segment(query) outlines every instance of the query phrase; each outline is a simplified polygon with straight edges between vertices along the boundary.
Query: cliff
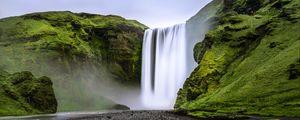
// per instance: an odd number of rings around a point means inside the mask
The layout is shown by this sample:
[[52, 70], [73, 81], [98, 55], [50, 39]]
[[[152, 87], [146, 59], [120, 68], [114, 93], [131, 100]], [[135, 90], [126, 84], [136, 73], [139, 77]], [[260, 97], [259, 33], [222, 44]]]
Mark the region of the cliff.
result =
[[300, 31], [300, 0], [224, 0], [224, 6], [221, 11], [217, 13], [216, 26], [205, 35], [205, 39], [194, 47], [194, 57], [198, 63], [197, 67], [186, 81], [182, 89], [179, 90], [177, 99], [175, 109], [197, 117], [242, 117], [239, 115], [255, 115], [300, 117], [300, 92]]
[[66, 11], [64, 12], [54, 12], [34, 13], [21, 16], [6, 18], [0, 20], [0, 51], [2, 51], [0, 55], [0, 68], [8, 72], [29, 71], [38, 76], [44, 75], [48, 76], [52, 79], [54, 89], [58, 102], [58, 111], [91, 110], [107, 109], [112, 107], [116, 104], [110, 98], [102, 97], [108, 94], [116, 96], [126, 90], [117, 90], [119, 85], [137, 86], [140, 81], [141, 63], [141, 49], [143, 33], [146, 26], [134, 20], [127, 20], [121, 17], [112, 15], [107, 16], [83, 13], [74, 13]]
[[217, 18], [216, 15], [221, 9], [223, 6], [223, 1], [221, 0], [216, 0], [211, 2], [203, 8], [195, 15], [188, 20], [186, 22], [186, 38], [189, 44], [187, 46], [187, 51], [191, 54], [187, 54], [188, 63], [193, 65], [187, 66], [190, 68], [186, 68], [190, 71], [186, 71], [190, 74], [192, 71], [197, 65], [196, 61], [193, 58], [193, 49], [196, 44], [196, 43], [201, 42], [204, 38], [206, 33], [214, 27], [217, 22], [216, 21]]

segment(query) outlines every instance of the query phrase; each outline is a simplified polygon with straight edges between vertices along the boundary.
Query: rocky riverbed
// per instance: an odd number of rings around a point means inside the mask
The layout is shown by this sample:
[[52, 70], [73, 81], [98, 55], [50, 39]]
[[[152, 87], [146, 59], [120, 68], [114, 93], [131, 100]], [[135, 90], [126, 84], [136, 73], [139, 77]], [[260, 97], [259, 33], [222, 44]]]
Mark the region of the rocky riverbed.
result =
[[151, 111], [130, 111], [114, 112], [101, 114], [95, 115], [82, 116], [78, 117], [72, 117], [68, 119], [70, 120], [196, 120], [198, 119], [194, 118], [176, 113], [172, 111], [164, 111], [155, 110]]
[[201, 119], [188, 116], [187, 116], [183, 114], [177, 113], [171, 110], [138, 110], [132, 111], [134, 110], [130, 110], [128, 111], [113, 111], [91, 112], [66, 112], [53, 114], [39, 115], [30, 116], [8, 117], [0, 117], [0, 120], [300, 120], [300, 118], [284, 117], [261, 116], [257, 116], [253, 115], [251, 116], [241, 115], [237, 115], [240, 116], [245, 116], [243, 117], [239, 117], [233, 118], [234, 115], [228, 115], [232, 117], [223, 117], [207, 118], [203, 118]]
[[25, 116], [13, 117], [15, 116], [7, 117], [0, 117], [0, 120], [196, 120], [198, 119], [194, 118], [184, 115], [176, 113], [170, 110], [166, 111], [167, 110], [138, 110], [136, 111], [111, 111], [91, 112], [66, 112], [53, 114], [37, 115], [29, 116]]

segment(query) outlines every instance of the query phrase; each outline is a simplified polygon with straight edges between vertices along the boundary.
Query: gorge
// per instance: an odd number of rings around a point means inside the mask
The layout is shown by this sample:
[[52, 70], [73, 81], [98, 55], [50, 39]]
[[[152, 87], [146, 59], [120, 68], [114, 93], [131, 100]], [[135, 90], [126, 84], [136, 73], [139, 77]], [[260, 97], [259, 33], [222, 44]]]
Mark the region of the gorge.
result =
[[[279, 119], [284, 118], [299, 119], [300, 111], [300, 15], [300, 0], [213, 0], [184, 23], [164, 28], [150, 28], [140, 22], [113, 15], [101, 15], [86, 13], [75, 13], [68, 11], [58, 11], [35, 13], [0, 19], [0, 116], [12, 116], [53, 113], [98, 111], [91, 115], [88, 113], [81, 116], [76, 112], [74, 116], [79, 115], [78, 119], [93, 118], [118, 119], [174, 119], [178, 118], [187, 119]], [[55, 114], [48, 118], [54, 118]]]

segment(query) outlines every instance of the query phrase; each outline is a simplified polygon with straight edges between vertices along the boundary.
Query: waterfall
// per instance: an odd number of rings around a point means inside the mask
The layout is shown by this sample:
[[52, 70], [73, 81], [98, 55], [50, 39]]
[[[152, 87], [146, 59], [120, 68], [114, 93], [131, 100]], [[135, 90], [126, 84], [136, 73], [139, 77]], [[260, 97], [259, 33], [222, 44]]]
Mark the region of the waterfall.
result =
[[194, 59], [193, 54], [193, 49], [195, 44], [203, 40], [207, 32], [214, 27], [216, 23], [215, 18], [216, 13], [223, 8], [223, 0], [213, 0], [213, 1], [200, 10], [197, 14], [188, 20], [187, 20], [185, 24], [181, 24], [175, 25], [171, 27], [163, 28], [149, 29], [145, 31], [143, 43], [142, 68], [142, 74], [141, 91], [142, 101], [145, 107], [149, 109], [172, 109], [175, 103], [176, 98], [178, 90], [182, 87], [184, 82], [197, 65]]
[[141, 84], [142, 89], [141, 91], [142, 101], [145, 106], [150, 109], [172, 109], [174, 105], [178, 90], [182, 87], [184, 82], [186, 79], [197, 65], [194, 59], [193, 54], [193, 49], [196, 43], [201, 42], [204, 38], [206, 33], [215, 26], [216, 22], [214, 17], [218, 11], [220, 11], [223, 7], [223, 0], [213, 0], [213, 1], [200, 10], [198, 13], [187, 21], [186, 24], [180, 24], [172, 26], [173, 27], [163, 28], [149, 29], [145, 31], [143, 44], [142, 67], [142, 80]]
[[171, 27], [163, 28], [149, 29], [145, 31], [144, 39], [143, 44], [142, 67], [142, 97], [143, 103], [147, 108], [154, 109], [171, 109], [175, 102], [177, 92], [182, 85], [187, 77], [187, 65], [188, 67], [187, 58], [187, 44], [185, 32], [186, 26], [185, 24], [179, 24]]

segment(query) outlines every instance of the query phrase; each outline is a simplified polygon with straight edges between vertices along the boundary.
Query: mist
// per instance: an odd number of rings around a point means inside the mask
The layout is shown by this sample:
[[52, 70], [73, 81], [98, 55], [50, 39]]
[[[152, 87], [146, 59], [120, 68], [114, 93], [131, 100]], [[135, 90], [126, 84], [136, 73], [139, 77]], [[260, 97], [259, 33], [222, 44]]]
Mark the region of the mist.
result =
[[125, 105], [129, 107], [131, 108], [129, 109], [145, 109], [140, 100], [140, 86], [138, 85], [128, 85], [120, 83], [121, 82], [117, 80], [117, 77], [109, 72], [111, 70], [107, 69], [107, 65], [101, 65], [96, 68], [95, 65], [85, 65], [83, 69], [77, 70], [79, 71], [75, 72], [80, 74], [80, 76], [78, 76], [85, 87], [86, 91], [88, 91], [91, 93], [87, 93], [96, 96], [104, 96], [109, 99], [116, 103]]
[[38, 77], [43, 76], [47, 76], [51, 78], [54, 90], [58, 103], [58, 111], [84, 111], [107, 110], [113, 109], [113, 106], [117, 104], [122, 104], [134, 109], [142, 109], [144, 108], [140, 103], [139, 85], [131, 85], [123, 84], [122, 81], [118, 80], [118, 77], [111, 73], [109, 68], [111, 63], [107, 63], [103, 61], [85, 60], [81, 60], [74, 57], [60, 55], [56, 51], [46, 52], [36, 51], [25, 48], [21, 45], [15, 45], [6, 47], [0, 46], [0, 51], [2, 51], [0, 55], [0, 68], [11, 73], [23, 71], [29, 71]]

